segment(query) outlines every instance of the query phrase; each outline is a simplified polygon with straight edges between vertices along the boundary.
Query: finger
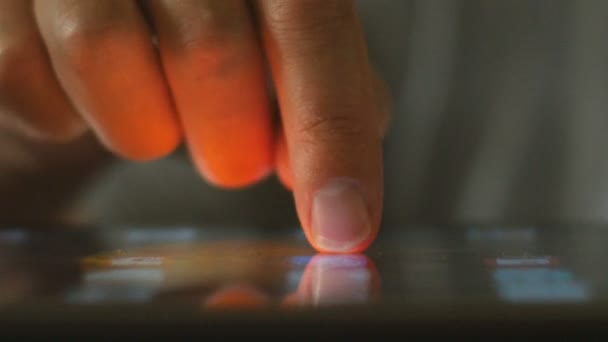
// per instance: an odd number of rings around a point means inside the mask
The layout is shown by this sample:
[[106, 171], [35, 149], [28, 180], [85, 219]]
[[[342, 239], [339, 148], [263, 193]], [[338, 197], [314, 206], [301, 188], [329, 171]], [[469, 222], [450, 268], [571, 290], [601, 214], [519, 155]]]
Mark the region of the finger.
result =
[[270, 0], [257, 2], [265, 46], [271, 67], [279, 101], [289, 154], [295, 199], [300, 220], [310, 242], [319, 250], [327, 252], [356, 252], [365, 249], [374, 239], [379, 227], [383, 194], [381, 137], [378, 130], [381, 113], [376, 104], [373, 77], [366, 54], [366, 48], [353, 3], [345, 0], [323, 0], [291, 1]]
[[32, 2], [22, 0], [0, 0], [0, 126], [18, 131], [32, 137], [60, 141], [70, 140], [82, 134], [86, 127], [75, 111], [60, 87], [54, 75], [45, 49], [41, 39], [33, 15]]
[[78, 110], [108, 148], [123, 157], [135, 160], [147, 160], [160, 157], [174, 150], [181, 140], [181, 133], [172, 105], [171, 98], [144, 20], [134, 1], [111, 0], [103, 1], [59, 0], [35, 0], [35, 11], [38, 23], [60, 81]]
[[[275, 151], [275, 167], [279, 180], [287, 189], [292, 190], [293, 188], [293, 183], [286, 139], [282, 128], [276, 138]], [[390, 122], [390, 95], [384, 82], [376, 75], [374, 78], [376, 99], [377, 105], [380, 110], [379, 120], [378, 123], [379, 135], [383, 137], [386, 135]]]
[[278, 177], [280, 181], [287, 189], [292, 190], [293, 188], [293, 183], [287, 145], [286, 140], [284, 133], [281, 131], [277, 137], [277, 141], [275, 147], [275, 168], [277, 172]]
[[245, 2], [241, 0], [190, 0], [186, 1], [152, 0], [147, 2], [159, 39], [159, 45], [163, 62], [181, 120], [192, 157], [202, 174], [214, 185], [231, 188], [245, 186], [264, 178], [273, 170], [273, 132], [262, 57], [251, 16]]

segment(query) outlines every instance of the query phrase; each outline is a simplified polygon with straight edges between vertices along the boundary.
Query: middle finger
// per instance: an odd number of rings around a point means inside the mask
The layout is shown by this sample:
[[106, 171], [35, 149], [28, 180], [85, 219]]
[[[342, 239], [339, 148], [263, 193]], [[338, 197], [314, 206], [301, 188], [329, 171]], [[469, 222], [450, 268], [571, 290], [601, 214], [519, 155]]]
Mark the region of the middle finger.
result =
[[206, 179], [215, 185], [231, 188], [244, 186], [256, 182], [270, 173], [273, 167], [273, 131], [262, 56], [249, 8], [243, 0], [152, 0], [145, 2], [158, 35], [159, 46], [163, 63], [193, 160]]

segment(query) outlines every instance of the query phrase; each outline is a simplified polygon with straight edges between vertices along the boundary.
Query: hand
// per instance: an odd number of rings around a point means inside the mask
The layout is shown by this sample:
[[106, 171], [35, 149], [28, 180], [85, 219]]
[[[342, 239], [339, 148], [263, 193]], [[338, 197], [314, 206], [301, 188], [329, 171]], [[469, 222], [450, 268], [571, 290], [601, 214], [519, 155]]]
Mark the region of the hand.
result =
[[[183, 0], [152, 0], [139, 2], [120, 0], [0, 0], [0, 125], [40, 139], [68, 141], [90, 129], [109, 150], [126, 159], [144, 161], [162, 157], [173, 151], [183, 140], [187, 145], [196, 166], [207, 181], [220, 187], [239, 188], [258, 182], [275, 171], [286, 186], [293, 191], [299, 217], [308, 239], [321, 252], [355, 252], [363, 250], [373, 241], [380, 224], [383, 192], [381, 143], [388, 117], [384, 89], [369, 65], [365, 43], [353, 2], [349, 0]], [[281, 124], [273, 126], [271, 90], [276, 91]]]

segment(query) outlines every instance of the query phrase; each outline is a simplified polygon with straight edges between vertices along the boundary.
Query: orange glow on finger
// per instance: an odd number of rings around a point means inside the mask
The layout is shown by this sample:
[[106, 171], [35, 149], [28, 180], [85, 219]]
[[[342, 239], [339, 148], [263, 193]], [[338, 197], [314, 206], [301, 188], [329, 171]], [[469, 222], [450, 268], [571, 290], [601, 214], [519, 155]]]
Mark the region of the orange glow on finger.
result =
[[250, 185], [270, 175], [274, 167], [274, 135], [270, 113], [270, 101], [267, 93], [262, 61], [256, 47], [239, 46], [236, 50], [204, 51], [193, 53], [188, 57], [167, 55], [164, 61], [169, 71], [168, 76], [192, 159], [200, 173], [211, 183], [217, 186], [227, 188], [238, 188]]

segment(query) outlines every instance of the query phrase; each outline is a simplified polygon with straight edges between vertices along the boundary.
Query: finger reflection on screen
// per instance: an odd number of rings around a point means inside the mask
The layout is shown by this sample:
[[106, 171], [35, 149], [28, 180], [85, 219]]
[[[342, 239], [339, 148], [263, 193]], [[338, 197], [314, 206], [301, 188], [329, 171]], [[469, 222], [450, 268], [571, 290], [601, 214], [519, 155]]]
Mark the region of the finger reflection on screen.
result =
[[203, 306], [206, 309], [216, 310], [217, 309], [258, 309], [265, 308], [270, 302], [269, 296], [254, 286], [247, 284], [236, 283], [222, 288], [210, 296], [204, 301]]
[[365, 304], [376, 300], [380, 293], [380, 282], [379, 275], [372, 261], [366, 255], [328, 255], [320, 254], [313, 257], [306, 267], [296, 292], [285, 298], [284, 302], [285, 306], [315, 306], [336, 305]]

